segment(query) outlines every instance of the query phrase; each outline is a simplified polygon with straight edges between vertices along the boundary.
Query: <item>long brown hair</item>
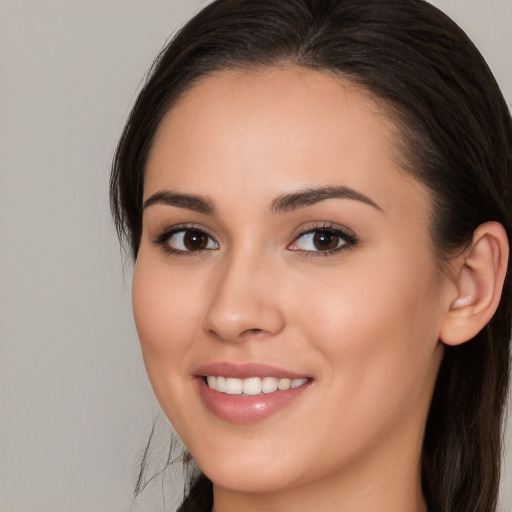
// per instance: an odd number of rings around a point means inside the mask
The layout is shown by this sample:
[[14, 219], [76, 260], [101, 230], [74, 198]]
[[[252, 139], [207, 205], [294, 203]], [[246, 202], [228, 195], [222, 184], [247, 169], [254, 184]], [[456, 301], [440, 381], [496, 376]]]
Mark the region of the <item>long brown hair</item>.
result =
[[[292, 63], [314, 69], [328, 70], [360, 86], [381, 101], [401, 132], [400, 148], [408, 171], [431, 190], [434, 202], [431, 230], [438, 257], [442, 260], [450, 251], [469, 242], [477, 225], [492, 219], [503, 224], [510, 238], [512, 231], [511, 203], [512, 129], [510, 114], [494, 78], [479, 52], [461, 29], [441, 11], [421, 0], [218, 0], [205, 7], [177, 35], [157, 58], [148, 80], [131, 113], [116, 152], [111, 179], [111, 208], [121, 239], [127, 242], [136, 259], [141, 236], [143, 183], [145, 166], [157, 128], [165, 114], [196, 81], [214, 71], [232, 68], [253, 68]], [[431, 512], [490, 512], [496, 509], [500, 470], [502, 417], [508, 384], [511, 317], [511, 275], [507, 275], [501, 303], [492, 321], [472, 340], [458, 347], [446, 347], [426, 426], [422, 456], [422, 487]], [[180, 511], [205, 510], [212, 505], [211, 483], [201, 474], [195, 481]]]

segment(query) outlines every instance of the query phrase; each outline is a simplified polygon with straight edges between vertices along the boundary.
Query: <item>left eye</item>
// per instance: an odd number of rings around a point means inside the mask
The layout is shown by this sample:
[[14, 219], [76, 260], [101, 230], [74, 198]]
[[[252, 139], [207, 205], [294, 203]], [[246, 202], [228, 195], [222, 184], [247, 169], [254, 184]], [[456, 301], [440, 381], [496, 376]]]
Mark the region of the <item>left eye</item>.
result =
[[166, 245], [172, 250], [180, 252], [198, 251], [207, 250], [213, 250], [218, 249], [218, 244], [206, 233], [200, 230], [194, 229], [181, 229], [183, 230], [176, 231], [168, 236], [166, 240]]
[[320, 252], [331, 252], [340, 249], [346, 245], [352, 243], [349, 236], [337, 230], [327, 229], [316, 229], [304, 233], [297, 237], [293, 243], [287, 248], [290, 250], [297, 251]]

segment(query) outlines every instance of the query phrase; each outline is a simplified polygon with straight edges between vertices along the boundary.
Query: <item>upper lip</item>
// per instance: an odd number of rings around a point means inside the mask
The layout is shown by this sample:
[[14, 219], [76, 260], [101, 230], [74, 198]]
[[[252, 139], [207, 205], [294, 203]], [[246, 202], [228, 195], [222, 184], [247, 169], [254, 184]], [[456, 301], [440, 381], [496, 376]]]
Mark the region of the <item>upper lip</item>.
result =
[[240, 364], [225, 362], [214, 362], [205, 364], [196, 369], [194, 373], [198, 376], [220, 376], [243, 379], [253, 377], [270, 377], [296, 379], [301, 378], [308, 378], [308, 375], [294, 372], [268, 364], [252, 362]]

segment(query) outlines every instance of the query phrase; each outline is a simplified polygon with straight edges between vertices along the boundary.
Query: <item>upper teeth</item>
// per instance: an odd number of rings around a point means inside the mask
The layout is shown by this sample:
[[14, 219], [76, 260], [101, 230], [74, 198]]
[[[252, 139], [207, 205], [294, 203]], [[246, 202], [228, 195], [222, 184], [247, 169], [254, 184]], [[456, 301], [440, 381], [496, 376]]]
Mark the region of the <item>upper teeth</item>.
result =
[[257, 395], [261, 393], [270, 393], [279, 390], [287, 390], [293, 388], [299, 387], [307, 382], [307, 378], [290, 379], [286, 378], [264, 377], [265, 378], [253, 377], [244, 379], [232, 378], [220, 376], [208, 376], [207, 381], [208, 385], [211, 389], [229, 394]]

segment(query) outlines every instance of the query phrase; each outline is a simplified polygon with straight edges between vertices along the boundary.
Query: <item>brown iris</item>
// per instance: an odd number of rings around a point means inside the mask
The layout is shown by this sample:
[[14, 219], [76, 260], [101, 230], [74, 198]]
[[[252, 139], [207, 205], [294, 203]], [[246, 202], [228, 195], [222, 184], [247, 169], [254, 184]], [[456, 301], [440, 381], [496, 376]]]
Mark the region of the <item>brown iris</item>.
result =
[[190, 251], [206, 249], [208, 244], [208, 236], [204, 233], [200, 231], [196, 230], [187, 230], [183, 237], [183, 242], [185, 247]]
[[329, 231], [318, 231], [314, 233], [313, 242], [316, 248], [321, 251], [324, 251], [336, 249], [339, 243], [339, 235], [333, 232]]

